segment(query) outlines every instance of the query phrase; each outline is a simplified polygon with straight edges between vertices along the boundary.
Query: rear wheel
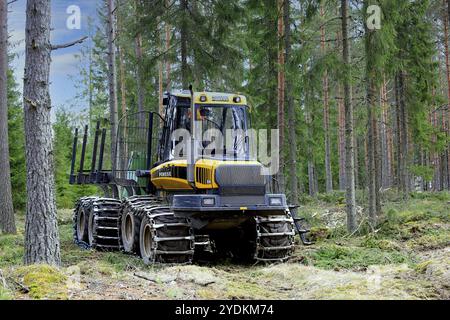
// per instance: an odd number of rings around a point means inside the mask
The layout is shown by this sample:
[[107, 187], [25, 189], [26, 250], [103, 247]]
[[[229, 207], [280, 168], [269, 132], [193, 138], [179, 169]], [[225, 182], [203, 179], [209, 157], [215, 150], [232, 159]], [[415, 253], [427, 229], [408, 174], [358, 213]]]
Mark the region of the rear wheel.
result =
[[82, 242], [86, 242], [88, 239], [88, 224], [89, 214], [90, 213], [86, 212], [85, 208], [80, 208], [76, 220], [76, 237], [77, 241]]
[[94, 197], [80, 199], [77, 204], [74, 216], [74, 241], [80, 246], [84, 248], [90, 248], [111, 251], [119, 249], [118, 221], [118, 217], [120, 210], [120, 201], [115, 199], [100, 198]]

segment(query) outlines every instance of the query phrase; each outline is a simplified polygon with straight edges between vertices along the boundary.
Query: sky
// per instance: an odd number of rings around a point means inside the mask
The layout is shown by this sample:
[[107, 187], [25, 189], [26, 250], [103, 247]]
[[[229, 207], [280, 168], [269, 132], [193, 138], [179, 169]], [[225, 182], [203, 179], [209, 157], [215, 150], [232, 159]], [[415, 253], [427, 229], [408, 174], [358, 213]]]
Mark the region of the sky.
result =
[[[60, 108], [73, 109], [70, 111], [79, 111], [86, 108], [86, 102], [80, 101], [75, 101], [74, 97], [77, 95], [76, 83], [80, 80], [78, 66], [79, 62], [74, 55], [80, 52], [81, 46], [77, 45], [69, 48], [56, 50], [52, 52], [52, 62], [50, 72], [50, 91], [54, 115], [55, 109]], [[102, 0], [52, 0], [52, 24], [51, 41], [52, 45], [67, 43], [88, 35], [88, 29], [87, 22], [89, 16], [97, 22], [97, 8]], [[25, 59], [25, 33], [26, 11], [26, 0], [19, 0], [9, 5], [8, 23], [9, 41], [12, 46], [11, 51], [17, 55], [10, 65], [14, 70], [16, 81], [22, 91]], [[71, 17], [73, 12], [67, 13], [68, 8], [73, 5], [78, 6], [80, 10], [81, 22], [80, 29], [69, 29], [67, 26], [67, 20]]]

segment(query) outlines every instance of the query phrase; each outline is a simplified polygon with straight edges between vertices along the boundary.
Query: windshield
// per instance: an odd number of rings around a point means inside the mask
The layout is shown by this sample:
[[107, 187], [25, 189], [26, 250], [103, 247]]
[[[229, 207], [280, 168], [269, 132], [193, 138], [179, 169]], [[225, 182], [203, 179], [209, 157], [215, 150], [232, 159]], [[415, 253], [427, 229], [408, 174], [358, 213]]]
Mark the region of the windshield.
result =
[[209, 158], [225, 158], [244, 159], [248, 158], [248, 152], [247, 119], [246, 108], [242, 106], [218, 105], [196, 105], [196, 135], [201, 143], [201, 156]]

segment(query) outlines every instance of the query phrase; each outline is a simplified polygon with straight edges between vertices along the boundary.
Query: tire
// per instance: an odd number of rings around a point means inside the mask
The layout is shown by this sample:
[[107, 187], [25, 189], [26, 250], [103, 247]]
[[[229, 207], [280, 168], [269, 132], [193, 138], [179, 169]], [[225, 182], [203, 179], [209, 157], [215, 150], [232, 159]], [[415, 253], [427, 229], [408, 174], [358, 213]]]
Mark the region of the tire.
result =
[[92, 201], [96, 199], [95, 197], [86, 197], [78, 200], [75, 207], [73, 218], [73, 239], [75, 244], [85, 249], [89, 249], [89, 238], [88, 234], [89, 230], [88, 228], [90, 211], [90, 206]]
[[142, 220], [139, 230], [139, 250], [141, 257], [143, 260], [144, 264], [149, 265], [154, 263], [156, 259], [155, 254], [155, 245], [153, 241], [153, 234], [152, 236], [153, 229], [149, 218], [146, 215]]
[[127, 253], [140, 253], [140, 244], [139, 237], [140, 233], [141, 219], [132, 212], [128, 211], [126, 212], [122, 212], [121, 223], [120, 227], [121, 235], [121, 242], [123, 251]]
[[[260, 242], [260, 246], [266, 248], [273, 248], [277, 247], [279, 248], [292, 247], [293, 243], [293, 236], [287, 235], [281, 236], [260, 237]], [[293, 233], [293, 228], [291, 223], [287, 221], [283, 222], [279, 222], [271, 223], [272, 222], [261, 223], [259, 226], [261, 233], [274, 234], [274, 233], [287, 234]], [[292, 250], [291, 248], [287, 249], [284, 249], [265, 251], [261, 253], [260, 258], [264, 259], [275, 260], [286, 260], [290, 257]]]
[[184, 218], [175, 217], [172, 213], [167, 212], [168, 208], [155, 209], [153, 210], [154, 215], [147, 213], [144, 217], [140, 226], [139, 241], [140, 254], [145, 264], [148, 265], [158, 263], [181, 264], [188, 264], [192, 262], [195, 243], [192, 229], [189, 222]]

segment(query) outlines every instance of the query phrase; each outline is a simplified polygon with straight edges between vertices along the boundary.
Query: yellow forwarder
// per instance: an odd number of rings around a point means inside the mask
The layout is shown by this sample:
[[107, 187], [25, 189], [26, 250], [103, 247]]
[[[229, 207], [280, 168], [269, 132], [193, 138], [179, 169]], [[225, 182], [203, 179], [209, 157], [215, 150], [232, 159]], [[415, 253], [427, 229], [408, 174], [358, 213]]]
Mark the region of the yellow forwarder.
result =
[[202, 92], [195, 93], [191, 90], [165, 94], [164, 100], [164, 115], [148, 112], [127, 114], [119, 121], [116, 150], [117, 158], [110, 162], [113, 170], [105, 170], [104, 148], [107, 143], [105, 130], [97, 123], [93, 145], [91, 170], [84, 170], [88, 136], [87, 126], [84, 133], [78, 173], [75, 172], [78, 130], [75, 135], [70, 182], [74, 184], [97, 184], [105, 191], [105, 197], [92, 196], [80, 199], [77, 203], [74, 215], [74, 241], [81, 246], [105, 250], [122, 250], [126, 252], [139, 254], [146, 264], [157, 263], [190, 263], [194, 258], [194, 253], [211, 252], [220, 255], [229, 255], [246, 261], [286, 261], [290, 256], [294, 247], [295, 225], [302, 236], [307, 232], [299, 227], [298, 220], [292, 217], [284, 194], [272, 194], [268, 192], [268, 176], [264, 174], [263, 166], [253, 158], [250, 151], [249, 116], [247, 100], [245, 96], [237, 94]]

